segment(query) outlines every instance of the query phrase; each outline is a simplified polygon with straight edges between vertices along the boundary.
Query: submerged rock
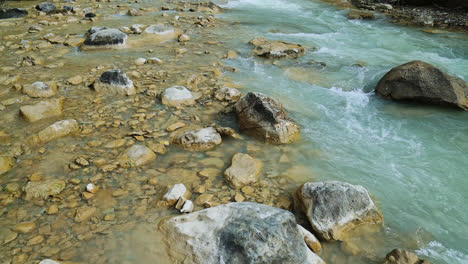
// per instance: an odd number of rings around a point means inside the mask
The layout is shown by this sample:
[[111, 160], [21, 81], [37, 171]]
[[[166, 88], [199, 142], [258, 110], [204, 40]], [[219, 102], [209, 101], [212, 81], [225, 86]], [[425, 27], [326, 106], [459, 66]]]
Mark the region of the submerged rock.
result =
[[40, 262], [38, 263], [41, 264], [61, 264], [53, 260], [49, 259], [45, 259]]
[[39, 4], [35, 6], [36, 10], [47, 13], [50, 13], [56, 11], [56, 7], [52, 2], [46, 1], [47, 2], [42, 2]]
[[31, 138], [32, 144], [39, 144], [46, 143], [58, 138], [66, 136], [70, 134], [78, 131], [79, 127], [77, 121], [73, 119], [66, 120], [62, 120], [54, 123], [41, 131], [36, 135]]
[[23, 90], [24, 93], [31, 97], [36, 98], [44, 98], [51, 97], [55, 95], [57, 91], [57, 86], [55, 82], [50, 82], [46, 83], [42, 82], [37, 82], [28, 85], [24, 85]]
[[176, 203], [180, 198], [187, 199], [189, 198], [190, 194], [190, 193], [186, 188], [184, 184], [180, 183], [178, 184], [176, 184], [170, 188], [169, 189], [165, 195], [164, 194], [163, 199], [167, 201], [167, 202], [170, 206]]
[[370, 11], [366, 11], [362, 10], [351, 9], [348, 13], [348, 15], [347, 15], [349, 19], [359, 19], [368, 20], [375, 19], [375, 15], [374, 13]]
[[259, 160], [254, 158], [247, 154], [241, 153], [236, 153], [233, 157], [231, 166], [224, 172], [224, 176], [226, 180], [229, 184], [235, 188], [239, 188], [245, 185], [256, 182], [259, 175], [263, 167], [263, 163]]
[[187, 87], [179, 86], [174, 86], [169, 88], [168, 88], [162, 93], [161, 98], [162, 104], [176, 107], [180, 106], [184, 106], [191, 105], [195, 104], [195, 99], [191, 91], [186, 88]]
[[83, 44], [90, 46], [96, 46], [117, 45], [125, 45], [126, 39], [127, 39], [127, 35], [121, 31], [117, 29], [102, 27], [92, 27], [88, 32], [88, 36]]
[[0, 19], [19, 18], [28, 15], [28, 13], [25, 9], [21, 8], [10, 8], [6, 9], [0, 9]]
[[147, 27], [144, 31], [146, 33], [158, 38], [159, 40], [164, 41], [168, 40], [177, 39], [179, 35], [181, 35], [182, 31], [166, 25], [160, 24], [155, 24], [157, 25], [152, 25]]
[[118, 69], [112, 69], [114, 70], [109, 70], [101, 74], [101, 75], [92, 85], [94, 90], [100, 93], [109, 93], [127, 95], [132, 95], [136, 94], [136, 90], [132, 82], [127, 76], [124, 72]]
[[27, 121], [32, 122], [47, 118], [61, 115], [63, 106], [64, 99], [62, 98], [46, 101], [42, 101], [34, 105], [28, 105], [20, 107], [20, 113]]
[[57, 179], [48, 179], [50, 180], [36, 181], [32, 181], [28, 182], [24, 188], [25, 196], [25, 200], [29, 200], [39, 198], [46, 198], [50, 196], [54, 196], [57, 195], [63, 191], [66, 185], [65, 181]]
[[1, 175], [7, 172], [11, 169], [13, 165], [13, 161], [12, 158], [3, 156], [0, 156], [0, 175]]
[[192, 151], [205, 151], [213, 148], [217, 145], [221, 144], [222, 141], [221, 136], [216, 130], [215, 128], [211, 127], [196, 129], [187, 131], [175, 136], [172, 141], [174, 144], [182, 146], [184, 149]]
[[215, 97], [217, 100], [231, 102], [237, 102], [241, 98], [241, 94], [239, 90], [235, 88], [225, 87], [218, 89], [215, 93]]
[[364, 187], [347, 183], [335, 181], [327, 182], [312, 182], [303, 184], [295, 193], [295, 200], [298, 207], [307, 217], [315, 233], [325, 240], [342, 240], [347, 231], [359, 225], [367, 223], [380, 223], [383, 219], [380, 213]]
[[389, 99], [403, 100], [442, 105], [449, 105], [456, 106], [468, 111], [468, 85], [461, 79], [447, 74], [436, 68], [432, 65], [421, 61], [413, 61], [394, 68], [385, 75], [378, 83], [375, 92], [384, 98]]
[[387, 255], [385, 259], [382, 263], [383, 264], [432, 264], [428, 261], [420, 259], [417, 255], [412, 252], [400, 249], [394, 249], [388, 254]]
[[257, 138], [263, 139], [267, 142], [271, 143], [282, 144], [292, 142], [298, 138], [300, 132], [299, 127], [295, 122], [288, 118], [280, 102], [274, 99], [268, 97], [263, 94], [250, 92], [237, 103], [235, 107], [241, 131]]
[[293, 264], [301, 263], [316, 264], [325, 264], [320, 258], [308, 249], [299, 230], [294, 217], [290, 212], [280, 209], [260, 204], [244, 202], [245, 203], [231, 203], [172, 218], [161, 223], [160, 227], [164, 234], [170, 255], [174, 258], [174, 263], [193, 263], [216, 264], [222, 263], [237, 264], [252, 263], [250, 264], [270, 263]]
[[255, 46], [253, 50], [254, 54], [261, 57], [272, 58], [296, 58], [303, 54], [305, 50], [301, 45], [297, 44], [293, 44], [285, 42], [279, 41], [269, 41], [263, 37], [257, 37], [252, 40], [249, 43]]
[[150, 149], [147, 147], [142, 145], [136, 144], [127, 149], [124, 153], [120, 156], [119, 161], [120, 166], [127, 168], [130, 167], [138, 167], [143, 165], [151, 161], [156, 158], [156, 154]]

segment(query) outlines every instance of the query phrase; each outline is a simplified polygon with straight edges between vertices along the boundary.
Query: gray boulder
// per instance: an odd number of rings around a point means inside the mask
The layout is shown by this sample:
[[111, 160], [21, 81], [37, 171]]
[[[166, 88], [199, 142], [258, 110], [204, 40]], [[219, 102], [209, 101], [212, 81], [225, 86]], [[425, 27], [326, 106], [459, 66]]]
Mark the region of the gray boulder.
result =
[[173, 144], [181, 146], [186, 150], [193, 151], [205, 151], [209, 150], [213, 148], [217, 145], [221, 144], [222, 140], [221, 135], [217, 132], [215, 128], [211, 127], [202, 128], [198, 129], [190, 130], [177, 134], [173, 137], [172, 142]]
[[240, 99], [235, 106], [235, 108], [240, 127], [240, 130], [254, 137], [262, 139], [269, 143], [282, 144], [292, 142], [298, 138], [300, 132], [299, 127], [295, 122], [288, 118], [280, 102], [275, 99], [270, 98], [260, 93], [254, 93], [250, 92]]
[[375, 92], [383, 98], [390, 99], [411, 101], [441, 105], [449, 105], [458, 107], [468, 111], [468, 85], [462, 79], [446, 74], [432, 65], [421, 61], [413, 61], [394, 68], [385, 75], [378, 83]]
[[174, 263], [235, 264], [256, 264], [279, 263], [283, 264], [312, 263], [325, 264], [320, 258], [307, 248], [294, 216], [290, 212], [261, 204], [246, 202], [242, 203], [231, 203], [172, 218], [161, 223], [160, 227], [166, 239], [169, 253], [173, 258]]
[[50, 13], [56, 11], [56, 7], [52, 2], [46, 1], [47, 2], [42, 2], [39, 4], [35, 6], [36, 10], [47, 13]]
[[369, 223], [373, 224], [382, 222], [383, 218], [377, 209], [368, 192], [364, 187], [347, 183], [335, 181], [327, 182], [312, 182], [303, 184], [294, 194], [295, 202], [297, 206], [307, 217], [315, 233], [322, 238], [326, 240], [342, 240], [347, 231], [359, 225]]
[[127, 39], [127, 35], [121, 31], [117, 29], [102, 27], [92, 27], [88, 32], [88, 36], [83, 44], [90, 46], [96, 46], [117, 45], [125, 45], [126, 39]]
[[10, 8], [6, 9], [0, 9], [0, 19], [18, 18], [26, 16], [28, 13], [25, 9], [21, 8]]

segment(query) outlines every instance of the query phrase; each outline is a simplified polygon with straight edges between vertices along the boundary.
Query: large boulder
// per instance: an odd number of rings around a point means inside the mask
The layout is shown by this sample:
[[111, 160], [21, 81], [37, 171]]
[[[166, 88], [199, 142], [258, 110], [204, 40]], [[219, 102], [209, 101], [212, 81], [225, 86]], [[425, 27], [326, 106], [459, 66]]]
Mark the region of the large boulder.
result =
[[6, 9], [0, 9], [0, 19], [18, 18], [26, 16], [28, 13], [25, 9], [21, 8], [10, 8]]
[[56, 11], [56, 7], [52, 2], [46, 1], [47, 2], [42, 2], [35, 6], [36, 10], [47, 13], [50, 13]]
[[193, 263], [216, 264], [222, 263], [237, 264], [243, 264], [248, 263], [252, 264], [269, 263], [294, 264], [301, 263], [324, 263], [320, 258], [307, 248], [294, 216], [288, 211], [260, 204], [244, 202], [246, 203], [231, 203], [172, 218], [161, 223], [160, 227], [166, 239], [169, 253], [173, 258], [174, 263]]
[[184, 149], [192, 151], [206, 151], [213, 148], [217, 145], [221, 144], [222, 140], [221, 136], [214, 127], [207, 127], [206, 128], [196, 129], [183, 132], [174, 136], [172, 142], [174, 144], [182, 146]]
[[359, 225], [367, 223], [380, 223], [383, 219], [367, 191], [364, 187], [347, 183], [335, 181], [327, 182], [312, 182], [303, 184], [294, 194], [295, 202], [297, 206], [307, 217], [315, 233], [325, 240], [342, 240], [347, 231]]
[[61, 115], [63, 106], [64, 99], [62, 98], [55, 99], [46, 101], [42, 101], [36, 104], [32, 105], [26, 105], [20, 107], [20, 113], [27, 121], [32, 122], [47, 118]]
[[136, 94], [136, 90], [133, 84], [132, 80], [130, 80], [124, 72], [118, 69], [113, 69], [102, 73], [100, 77], [92, 84], [94, 90], [100, 93], [106, 93], [126, 95], [132, 95]]
[[403, 100], [443, 105], [452, 105], [463, 109], [468, 110], [468, 85], [461, 79], [447, 74], [430, 64], [420, 61], [412, 61], [394, 68], [385, 75], [378, 83], [375, 92], [383, 98], [390, 99]]
[[282, 144], [291, 142], [295, 140], [299, 137], [300, 130], [298, 125], [295, 122], [288, 118], [280, 102], [275, 99], [267, 97], [264, 94], [248, 92], [235, 106], [238, 120], [240, 126], [240, 130], [250, 135], [264, 140], [270, 143]]
[[420, 259], [417, 255], [412, 252], [400, 249], [395, 249], [388, 253], [385, 259], [382, 263], [383, 264], [432, 264], [428, 261]]
[[235, 188], [240, 188], [248, 184], [256, 182], [259, 175], [263, 167], [263, 163], [259, 160], [254, 158], [247, 154], [241, 153], [237, 153], [233, 156], [231, 165], [224, 173], [225, 178], [228, 183]]
[[303, 54], [305, 50], [301, 45], [297, 44], [293, 44], [285, 42], [279, 41], [270, 41], [262, 37], [256, 37], [248, 43], [254, 45], [253, 53], [258, 56], [262, 57], [271, 58], [296, 58]]
[[127, 39], [127, 35], [121, 31], [117, 29], [102, 27], [94, 27], [88, 30], [88, 35], [84, 43], [85, 45], [92, 46], [97, 46], [118, 45], [125, 45], [126, 39]]

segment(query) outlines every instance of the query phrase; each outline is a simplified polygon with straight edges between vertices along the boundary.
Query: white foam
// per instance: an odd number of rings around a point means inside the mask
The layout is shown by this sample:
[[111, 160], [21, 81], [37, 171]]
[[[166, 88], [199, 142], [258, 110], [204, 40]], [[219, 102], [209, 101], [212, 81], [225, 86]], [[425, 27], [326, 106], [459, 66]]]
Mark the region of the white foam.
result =
[[468, 255], [464, 253], [457, 250], [445, 247], [444, 245], [437, 241], [431, 241], [428, 245], [416, 251], [416, 253], [422, 257], [426, 256], [427, 257], [435, 259], [445, 259], [446, 263], [455, 264], [468, 264]]

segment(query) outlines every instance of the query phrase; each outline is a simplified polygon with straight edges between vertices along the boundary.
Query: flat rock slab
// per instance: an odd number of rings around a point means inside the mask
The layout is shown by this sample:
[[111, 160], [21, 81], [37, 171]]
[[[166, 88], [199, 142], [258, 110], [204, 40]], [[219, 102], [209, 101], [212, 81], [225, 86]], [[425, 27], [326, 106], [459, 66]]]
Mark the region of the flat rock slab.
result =
[[162, 42], [170, 40], [174, 40], [178, 38], [182, 33], [182, 31], [178, 29], [165, 25], [161, 24], [157, 24], [155, 25], [151, 25], [147, 27], [144, 31], [145, 34], [152, 36], [156, 39]]
[[184, 149], [192, 151], [206, 151], [211, 149], [218, 145], [222, 143], [221, 135], [217, 132], [215, 128], [211, 127], [197, 129], [193, 130], [190, 130], [180, 133], [173, 138], [172, 143], [176, 145], [182, 146]]
[[136, 90], [133, 84], [133, 81], [129, 79], [125, 73], [119, 69], [113, 69], [104, 72], [93, 84], [92, 86], [95, 91], [99, 93], [106, 93], [115, 94], [128, 95], [127, 96], [136, 94]]
[[78, 122], [73, 119], [64, 120], [58, 121], [42, 130], [38, 134], [33, 136], [31, 140], [33, 144], [41, 144], [46, 143], [58, 138], [64, 137], [70, 134], [77, 132], [79, 129]]
[[62, 113], [64, 99], [62, 98], [46, 101], [42, 101], [34, 105], [28, 105], [20, 107], [20, 113], [27, 121], [32, 122], [47, 118], [61, 115]]
[[233, 157], [231, 166], [225, 171], [224, 175], [226, 180], [229, 184], [235, 188], [240, 188], [248, 184], [256, 182], [259, 175], [263, 167], [263, 162], [250, 156], [250, 155], [242, 153], [236, 153]]
[[33, 98], [46, 98], [54, 96], [56, 94], [57, 90], [56, 82], [50, 82], [46, 83], [42, 82], [36, 82], [32, 84], [24, 85], [22, 92]]
[[119, 162], [120, 166], [127, 168], [132, 167], [138, 167], [143, 165], [155, 159], [156, 155], [152, 150], [147, 147], [143, 145], [136, 144], [127, 149], [119, 158]]
[[380, 96], [387, 99], [391, 99], [418, 102], [437, 105], [449, 105], [458, 107], [468, 111], [468, 85], [461, 79], [447, 74], [430, 64], [420, 61], [413, 61], [394, 68], [384, 75], [377, 85], [375, 92]]
[[264, 140], [269, 143], [282, 144], [289, 143], [296, 140], [299, 136], [300, 131], [298, 125], [293, 120], [289, 119], [280, 102], [263, 94], [249, 92], [236, 103], [235, 108], [240, 127], [240, 130], [254, 137]]
[[39, 198], [46, 198], [50, 196], [54, 196], [60, 194], [64, 189], [66, 185], [65, 181], [57, 179], [50, 179], [48, 180], [36, 181], [32, 181], [28, 182], [24, 188], [25, 196], [25, 200], [29, 200]]
[[224, 263], [235, 264], [263, 264], [270, 263], [293, 264], [301, 263], [318, 264], [325, 264], [319, 257], [309, 250], [298, 227], [294, 216], [288, 211], [260, 204], [244, 202], [246, 203], [231, 203], [172, 218], [161, 223], [160, 227], [165, 236], [168, 247], [169, 254], [173, 257], [174, 263], [193, 263], [216, 264]]
[[347, 183], [335, 181], [328, 182], [312, 182], [303, 184], [295, 193], [295, 201], [299, 208], [307, 217], [315, 233], [322, 238], [326, 240], [342, 240], [345, 236], [345, 232], [359, 225], [367, 223], [372, 224], [381, 223], [383, 219], [367, 191], [364, 187]]

